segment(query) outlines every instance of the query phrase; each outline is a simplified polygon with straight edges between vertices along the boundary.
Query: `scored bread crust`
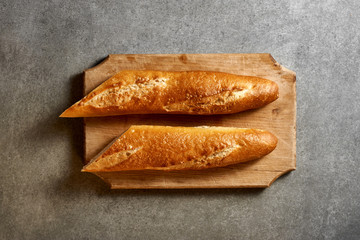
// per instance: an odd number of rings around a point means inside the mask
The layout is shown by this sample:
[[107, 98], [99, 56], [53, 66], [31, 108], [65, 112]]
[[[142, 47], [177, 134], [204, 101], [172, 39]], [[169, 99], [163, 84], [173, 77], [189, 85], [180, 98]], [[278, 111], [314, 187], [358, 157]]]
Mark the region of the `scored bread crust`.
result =
[[131, 127], [111, 143], [88, 163], [82, 170], [84, 172], [105, 172], [135, 170], [197, 170], [225, 166], [248, 161], [260, 158], [268, 154], [275, 149], [277, 142], [277, 138], [269, 132], [257, 129], [218, 127], [177, 127], [137, 125]]
[[103, 83], [82, 99], [63, 112], [59, 117], [90, 117], [120, 115], [131, 114], [187, 114], [198, 115], [227, 114], [239, 112], [264, 106], [275, 100], [279, 97], [278, 85], [273, 81], [257, 77], [236, 75], [218, 72], [176, 72], [154, 71], [126, 70], [118, 73]]

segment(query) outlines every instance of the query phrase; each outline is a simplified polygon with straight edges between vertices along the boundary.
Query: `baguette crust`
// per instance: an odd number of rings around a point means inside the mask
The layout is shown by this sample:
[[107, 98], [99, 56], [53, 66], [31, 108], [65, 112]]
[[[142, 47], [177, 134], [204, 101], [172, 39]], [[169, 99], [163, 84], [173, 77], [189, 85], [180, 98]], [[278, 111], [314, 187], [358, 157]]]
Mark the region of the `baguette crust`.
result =
[[235, 75], [226, 73], [214, 72], [175, 72], [153, 71], [143, 71], [128, 70], [120, 72], [106, 81], [91, 92], [85, 97], [63, 112], [60, 117], [90, 117], [120, 115], [131, 114], [188, 114], [197, 115], [228, 114], [261, 107], [277, 99], [279, 95], [278, 90], [278, 86], [275, 82], [265, 79], [256, 77]]
[[168, 171], [175, 170], [197, 170], [224, 166], [252, 160], [260, 158], [268, 154], [275, 149], [277, 142], [277, 138], [269, 132], [257, 129], [214, 127], [173, 127], [137, 125], [139, 126], [132, 126], [125, 132], [111, 143], [82, 169], [83, 172], [105, 172], [135, 170], [164, 170]]

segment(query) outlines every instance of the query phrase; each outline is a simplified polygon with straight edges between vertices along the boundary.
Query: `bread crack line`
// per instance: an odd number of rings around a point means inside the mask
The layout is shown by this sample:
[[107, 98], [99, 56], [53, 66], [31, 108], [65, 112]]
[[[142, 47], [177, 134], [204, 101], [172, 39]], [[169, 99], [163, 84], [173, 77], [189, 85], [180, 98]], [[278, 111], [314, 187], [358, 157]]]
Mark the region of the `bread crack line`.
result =
[[216, 164], [217, 161], [221, 161], [222, 160], [228, 156], [233, 152], [236, 150], [240, 149], [242, 147], [239, 145], [234, 145], [232, 146], [231, 146], [215, 152], [209, 155], [201, 157], [202, 158], [195, 159], [189, 160], [191, 161], [182, 162], [178, 164], [167, 166], [168, 169], [177, 168], [180, 166], [188, 167], [186, 166], [190, 165], [189, 166], [197, 165], [197, 167], [206, 166], [213, 164]]
[[114, 86], [110, 88], [105, 90], [88, 101], [83, 105], [89, 105], [99, 107], [115, 106], [120, 104], [124, 104], [130, 102], [134, 98], [139, 98], [148, 95], [149, 93], [159, 89], [160, 88], [165, 88], [168, 80], [167, 78], [159, 78], [155, 79], [146, 81], [146, 79], [142, 81], [137, 81], [133, 84], [125, 86]]
[[201, 100], [194, 98], [193, 98], [183, 101], [176, 103], [169, 104], [163, 107], [163, 109], [169, 112], [174, 111], [199, 111], [204, 110], [208, 106], [223, 106], [230, 102], [234, 102], [237, 101], [245, 96], [249, 90], [247, 89], [243, 89], [239, 90], [234, 90], [236, 91], [227, 90], [220, 92], [216, 94], [207, 96], [202, 98]]

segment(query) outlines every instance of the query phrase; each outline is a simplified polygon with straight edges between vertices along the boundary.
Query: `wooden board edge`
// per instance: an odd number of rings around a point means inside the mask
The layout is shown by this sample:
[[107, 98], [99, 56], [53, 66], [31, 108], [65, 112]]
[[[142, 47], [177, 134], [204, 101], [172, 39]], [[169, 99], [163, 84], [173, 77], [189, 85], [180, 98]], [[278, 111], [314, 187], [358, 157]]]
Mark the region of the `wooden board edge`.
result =
[[150, 186], [126, 185], [112, 184], [110, 180], [102, 176], [101, 177], [101, 173], [91, 173], [97, 176], [111, 188], [109, 189], [218, 189], [231, 188], [235, 189], [246, 188], [267, 188], [271, 186], [278, 178], [296, 169], [295, 167], [292, 167], [282, 171], [263, 171], [266, 172], [273, 173], [274, 176], [266, 183], [262, 184], [234, 185], [225, 185], [219, 186], [213, 185], [193, 186], [185, 184], [183, 185], [168, 186], [158, 185]]
[[280, 64], [274, 59], [270, 53], [184, 53], [178, 54], [180, 53], [170, 54], [160, 54], [156, 53], [158, 54], [109, 54], [105, 59], [95, 66], [84, 70], [85, 74], [94, 71], [98, 70], [97, 69], [102, 67], [109, 62], [115, 60], [115, 62], [118, 58], [122, 58], [124, 57], [128, 58], [143, 57], [163, 57], [168, 56], [168, 55], [181, 57], [186, 58], [191, 55], [192, 56], [209, 55], [242, 55], [242, 56], [246, 55], [253, 56], [253, 55], [264, 56], [268, 57], [280, 70], [291, 75], [296, 76], [295, 72], [285, 67]]
[[294, 123], [293, 121], [294, 127], [294, 141], [293, 145], [294, 149], [294, 154], [295, 168], [296, 166], [296, 155], [297, 137], [297, 100], [296, 83], [296, 76], [295, 74], [294, 84], [293, 89], [294, 87], [294, 110]]
[[171, 187], [163, 186], [153, 186], [141, 187], [131, 186], [125, 187], [121, 185], [111, 185], [110, 183], [110, 189], [113, 190], [117, 189], [120, 190], [138, 190], [142, 189], [146, 190], [157, 189], [243, 189], [248, 188], [246, 189], [259, 188], [266, 188], [269, 186], [267, 185], [248, 185], [236, 186], [230, 185], [228, 186], [224, 185], [220, 187], [218, 186], [211, 186], [213, 185], [205, 186], [200, 186], [202, 187], [196, 186], [170, 186]]
[[[294, 169], [288, 171], [296, 170], [296, 146], [297, 124], [296, 126], [297, 120], [296, 122], [297, 116], [297, 101], [296, 82], [296, 72], [287, 68], [279, 63], [280, 62], [276, 61], [274, 57], [270, 54], [269, 55], [270, 59], [274, 62], [275, 65], [279, 66], [280, 69], [287, 75], [289, 75], [284, 78], [285, 79], [293, 82], [293, 86], [292, 84], [294, 95], [294, 119], [292, 125], [293, 123], [294, 129], [294, 134], [293, 151], [294, 157], [293, 155], [294, 160], [293, 158]], [[271, 182], [270, 186], [272, 184]], [[276, 180], [275, 178], [274, 181]]]
[[158, 57], [172, 55], [172, 56], [193, 55], [198, 55], [196, 56], [203, 55], [272, 55], [269, 53], [157, 53], [151, 54], [152, 53], [148, 54], [110, 54], [107, 56], [115, 59], [119, 56], [127, 56], [131, 57], [136, 56], [146, 57], [151, 56], [156, 56]]
[[83, 150], [83, 154], [82, 161], [84, 167], [88, 162], [87, 157], [87, 138], [86, 123], [86, 119], [84, 118], [82, 118], [83, 130], [83, 145], [84, 143]]

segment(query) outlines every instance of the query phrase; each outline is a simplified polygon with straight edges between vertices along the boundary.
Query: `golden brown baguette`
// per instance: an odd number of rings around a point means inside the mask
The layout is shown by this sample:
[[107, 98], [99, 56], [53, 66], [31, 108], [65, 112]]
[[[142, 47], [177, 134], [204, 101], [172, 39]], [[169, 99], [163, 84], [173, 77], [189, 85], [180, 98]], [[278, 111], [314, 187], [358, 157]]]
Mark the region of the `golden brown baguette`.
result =
[[60, 117], [89, 117], [134, 114], [153, 114], [157, 113], [206, 115], [217, 114], [228, 114], [261, 107], [277, 99], [279, 94], [277, 84], [272, 81], [256, 77], [235, 75], [226, 73], [214, 72], [175, 72], [153, 71], [142, 71], [129, 70], [120, 72], [103, 83], [85, 97], [63, 112]]
[[266, 131], [255, 129], [216, 127], [178, 127], [156, 126], [139, 125], [137, 126], [132, 126], [119, 137], [111, 143], [88, 163], [82, 170], [85, 172], [101, 172], [150, 169], [155, 170], [197, 170], [209, 168], [220, 167], [261, 158], [274, 150], [277, 144], [277, 138], [272, 134]]

